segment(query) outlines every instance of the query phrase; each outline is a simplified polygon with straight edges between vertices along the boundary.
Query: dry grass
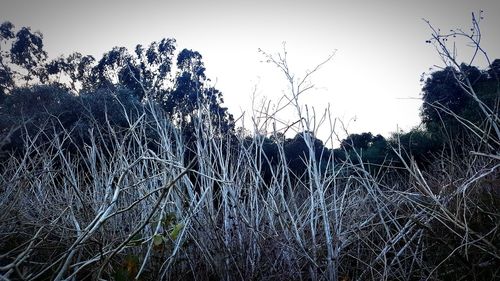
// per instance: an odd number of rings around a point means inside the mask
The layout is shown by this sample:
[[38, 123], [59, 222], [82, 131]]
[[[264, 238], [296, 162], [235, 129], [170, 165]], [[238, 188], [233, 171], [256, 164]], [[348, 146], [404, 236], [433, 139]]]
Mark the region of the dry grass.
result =
[[[71, 142], [68, 132], [59, 133], [47, 143], [37, 143], [36, 136], [27, 137], [24, 154], [5, 160], [1, 170], [0, 217], [1, 273], [4, 280], [28, 279], [105, 279], [126, 280], [133, 279], [262, 280], [417, 280], [494, 279], [500, 258], [498, 228], [499, 224], [498, 155], [474, 153], [458, 160], [442, 158], [435, 168], [423, 173], [414, 162], [405, 163], [406, 169], [397, 171], [398, 177], [379, 175], [375, 177], [357, 164], [336, 162], [329, 158], [325, 164], [312, 157], [304, 158], [308, 168], [306, 177], [300, 181], [291, 176], [281, 147], [279, 163], [271, 167], [271, 181], [264, 181], [261, 171], [264, 161], [261, 139], [229, 141], [221, 137], [215, 129], [203, 127], [195, 145], [196, 165], [186, 163], [182, 135], [156, 110], [153, 121], [143, 115], [129, 122], [128, 130], [118, 131], [110, 126], [96, 127], [92, 134], [93, 142], [80, 149], [77, 154], [65, 152], [65, 142]], [[146, 143], [151, 142], [146, 131], [153, 125], [158, 133], [156, 150], [148, 149]], [[98, 130], [109, 132], [106, 143], [99, 138], [106, 136]], [[311, 140], [305, 136], [306, 143], [313, 150]]]

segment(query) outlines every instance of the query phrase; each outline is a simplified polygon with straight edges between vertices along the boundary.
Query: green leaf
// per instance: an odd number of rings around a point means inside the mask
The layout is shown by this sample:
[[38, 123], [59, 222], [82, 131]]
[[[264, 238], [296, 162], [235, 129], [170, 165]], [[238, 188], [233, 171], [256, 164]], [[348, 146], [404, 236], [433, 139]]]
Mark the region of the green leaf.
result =
[[172, 230], [170, 234], [170, 237], [174, 240], [176, 240], [181, 230], [183, 229], [184, 225], [183, 223], [179, 223], [175, 225]]
[[153, 236], [153, 245], [156, 246], [160, 246], [164, 241], [164, 239], [162, 235], [158, 234], [157, 234]]

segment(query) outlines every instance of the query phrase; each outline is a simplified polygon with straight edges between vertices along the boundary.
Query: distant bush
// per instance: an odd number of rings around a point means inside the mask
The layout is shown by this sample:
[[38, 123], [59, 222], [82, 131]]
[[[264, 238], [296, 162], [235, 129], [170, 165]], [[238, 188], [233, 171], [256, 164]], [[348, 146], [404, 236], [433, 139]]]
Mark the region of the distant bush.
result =
[[44, 85], [15, 89], [11, 94], [7, 95], [0, 107], [0, 126], [2, 134], [9, 137], [9, 142], [1, 148], [5, 151], [19, 151], [25, 147], [26, 137], [39, 144], [48, 142], [53, 138], [67, 132], [69, 137], [65, 142], [66, 147], [73, 151], [90, 142], [90, 132], [98, 127], [103, 133], [111, 128], [118, 129], [126, 129], [131, 125], [129, 121], [145, 113], [144, 105], [132, 94], [126, 89], [120, 89], [115, 91], [107, 90], [100, 90], [84, 93], [78, 96], [57, 86]]
[[[63, 89], [48, 85], [43, 85], [26, 88], [16, 88], [11, 94], [7, 95], [0, 106], [0, 129], [3, 135], [9, 135], [10, 142], [1, 149], [7, 150], [18, 151], [24, 147], [25, 136], [28, 135], [32, 138], [38, 135], [38, 142], [45, 142], [65, 129], [70, 129], [80, 118], [81, 109], [77, 96]], [[41, 130], [45, 134], [40, 134]]]

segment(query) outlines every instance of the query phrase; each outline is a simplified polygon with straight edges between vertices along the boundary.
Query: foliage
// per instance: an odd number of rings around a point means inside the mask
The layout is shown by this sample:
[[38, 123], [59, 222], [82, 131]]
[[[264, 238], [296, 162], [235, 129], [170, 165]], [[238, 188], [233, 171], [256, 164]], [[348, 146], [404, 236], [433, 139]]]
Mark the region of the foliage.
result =
[[[67, 90], [51, 85], [42, 85], [25, 88], [17, 88], [11, 94], [7, 95], [0, 109], [0, 131], [3, 136], [9, 135], [9, 142], [1, 148], [7, 151], [19, 151], [25, 146], [24, 141], [27, 137], [32, 138], [38, 143], [45, 143], [64, 132], [70, 132], [64, 146], [72, 151], [76, 150], [91, 142], [91, 132], [98, 126], [104, 131], [109, 131], [110, 128], [128, 128], [131, 124], [129, 123], [131, 118], [136, 118], [142, 114], [148, 115], [144, 107], [128, 89], [121, 89], [112, 92], [104, 89], [94, 92], [90, 92], [77, 96]], [[150, 131], [150, 137], [155, 136], [154, 132]]]
[[[284, 151], [288, 166], [295, 176], [301, 177], [307, 173], [309, 158], [311, 157], [315, 159], [319, 162], [322, 160], [326, 162], [329, 157], [328, 149], [324, 146], [323, 142], [315, 137], [311, 132], [303, 132], [295, 135], [295, 137], [290, 139], [286, 139], [284, 143]], [[305, 138], [310, 138], [314, 154], [310, 156], [310, 151]]]
[[[68, 89], [77, 94], [82, 87], [88, 87], [91, 83], [93, 67], [95, 60], [92, 56], [84, 56], [79, 53], [73, 53], [66, 57], [60, 57], [51, 61], [46, 65], [47, 73], [53, 76], [57, 76], [57, 79], [54, 79], [53, 83], [57, 84], [59, 87]], [[67, 79], [68, 83], [63, 83], [62, 79]]]
[[[177, 66], [180, 73], [176, 76], [173, 88], [160, 93], [158, 98], [162, 104], [166, 112], [173, 117], [173, 121], [189, 131], [192, 131], [196, 122], [201, 122], [201, 120], [209, 120], [209, 123], [204, 126], [218, 128], [223, 132], [227, 132], [233, 129], [233, 117], [228, 112], [227, 108], [220, 106], [223, 102], [222, 93], [218, 90], [207, 85], [208, 80], [205, 74], [205, 69], [201, 54], [195, 51], [184, 49], [179, 54], [177, 58]], [[209, 116], [202, 116], [203, 112], [208, 112]]]
[[94, 90], [102, 88], [112, 89], [116, 86], [125, 87], [134, 92], [139, 100], [148, 99], [155, 93], [163, 89], [167, 86], [172, 63], [173, 55], [175, 48], [175, 39], [163, 39], [159, 42], [153, 42], [146, 48], [139, 44], [135, 47], [135, 51], [132, 55], [125, 47], [115, 47], [104, 55], [92, 69], [90, 77], [86, 83], [83, 83], [83, 89], [88, 90]]
[[[18, 32], [10, 22], [4, 22], [0, 29], [1, 36], [0, 85], [2, 101], [6, 98], [1, 106], [3, 135], [11, 135], [9, 146], [2, 145], [3, 149], [14, 150], [21, 146], [21, 134], [28, 134], [53, 119], [47, 116], [62, 117], [55, 124], [58, 133], [62, 130], [70, 130], [73, 134], [71, 141], [77, 147], [89, 140], [89, 132], [96, 126], [117, 126], [126, 127], [130, 117], [123, 114], [122, 107], [129, 115], [132, 109], [141, 112], [142, 103], [153, 102], [160, 104], [173, 123], [182, 129], [186, 138], [192, 141], [201, 133], [194, 130], [202, 122], [204, 127], [220, 132], [220, 136], [233, 130], [233, 119], [227, 108], [222, 106], [223, 100], [221, 92], [210, 85], [210, 81], [206, 76], [201, 54], [195, 51], [184, 49], [175, 57], [175, 39], [163, 39], [158, 42], [153, 42], [147, 46], [137, 45], [132, 53], [123, 47], [115, 47], [97, 60], [93, 57], [75, 53], [66, 57], [62, 56], [51, 61], [47, 61], [47, 55], [43, 48], [42, 34], [23, 27]], [[16, 128], [14, 135], [10, 134], [11, 128]], [[93, 117], [96, 122], [92, 123], [88, 117]], [[17, 126], [24, 125], [24, 131]], [[31, 94], [37, 99], [29, 99]], [[52, 98], [63, 99], [56, 102]], [[60, 102], [61, 106], [51, 106]], [[156, 135], [153, 129], [149, 134]], [[50, 107], [46, 103], [52, 103]]]
[[[263, 178], [266, 182], [270, 182], [272, 177], [272, 170], [276, 168], [282, 161], [286, 161], [288, 167], [294, 179], [304, 179], [308, 177], [308, 162], [310, 157], [325, 166], [329, 158], [331, 150], [324, 146], [323, 142], [315, 137], [311, 132], [302, 132], [297, 134], [292, 138], [286, 138], [282, 135], [278, 134], [275, 136], [268, 137], [258, 134], [253, 137], [248, 136], [244, 138], [243, 145], [248, 149], [252, 150], [257, 157]], [[310, 151], [306, 139], [309, 138], [312, 144], [314, 154], [310, 156]], [[323, 165], [322, 172], [325, 172]]]
[[[364, 280], [456, 279], [460, 277], [494, 280], [497, 268], [499, 235], [498, 231], [498, 164], [493, 155], [481, 154], [459, 159], [442, 158], [427, 171], [420, 170], [413, 159], [399, 155], [402, 166], [396, 178], [387, 173], [376, 177], [349, 158], [339, 165], [310, 132], [303, 132], [290, 139], [257, 137], [216, 139], [206, 134], [194, 144], [197, 154], [197, 177], [187, 176], [193, 167], [184, 163], [183, 137], [169, 126], [165, 115], [158, 114], [147, 120], [143, 114], [130, 114], [130, 126], [124, 130], [119, 126], [94, 126], [91, 138], [78, 153], [70, 153], [59, 140], [74, 138], [70, 129], [44, 143], [35, 142], [32, 135], [25, 135], [23, 153], [2, 161], [0, 183], [0, 247], [2, 251], [0, 274], [11, 279], [24, 279], [28, 276], [53, 280], [113, 278], [123, 280], [187, 279], [191, 275], [201, 280], [220, 279], [236, 280], [281, 277], [326, 280], [328, 234], [338, 237], [331, 245], [337, 251], [332, 269], [339, 277]], [[109, 115], [120, 106], [112, 97], [104, 98], [97, 93], [86, 101], [91, 116], [99, 117], [104, 103], [110, 107]], [[144, 145], [150, 136], [147, 132], [152, 125], [157, 132], [159, 147], [155, 152]], [[56, 93], [47, 90], [53, 101], [62, 100], [60, 96], [74, 98], [67, 92]], [[367, 150], [384, 142], [373, 136]], [[259, 155], [267, 159], [272, 165], [261, 165]], [[109, 136], [107, 146], [102, 146], [101, 136]], [[323, 215], [332, 231], [325, 233]], [[237, 146], [231, 153], [222, 153], [232, 146]], [[400, 135], [401, 145], [409, 141]], [[421, 135], [415, 131], [410, 139]], [[315, 156], [308, 155], [312, 146]], [[302, 173], [308, 177], [296, 177]]]
[[[69, 129], [78, 121], [80, 109], [78, 101], [78, 97], [60, 88], [46, 85], [23, 88], [16, 88], [5, 98], [0, 108], [0, 131], [3, 136], [9, 135], [9, 142], [1, 148], [7, 151], [19, 151], [25, 146], [24, 141], [27, 134], [33, 137], [38, 136], [37, 141], [42, 143], [47, 141], [56, 134], [60, 133], [64, 128]], [[42, 129], [46, 134], [39, 134]]]
[[[491, 76], [492, 68], [482, 71], [473, 66], [461, 64], [461, 73], [457, 73], [455, 68], [449, 67], [439, 71], [433, 72], [426, 81], [422, 90], [423, 92], [422, 120], [429, 130], [436, 133], [445, 130], [454, 135], [458, 134], [463, 127], [454, 114], [476, 125], [480, 125], [484, 118], [483, 114], [476, 105], [476, 101], [471, 95], [466, 92], [457, 80], [457, 76], [460, 76], [462, 72], [470, 82], [480, 101], [490, 108], [498, 110], [496, 103], [498, 103], [497, 80]], [[498, 59], [496, 63], [500, 62]]]
[[354, 163], [360, 163], [360, 161], [367, 164], [381, 165], [393, 159], [390, 158], [391, 154], [389, 144], [385, 138], [381, 135], [374, 135], [370, 132], [367, 132], [359, 134], [349, 134], [346, 139], [342, 140], [340, 144], [340, 148], [334, 150], [334, 154], [336, 155], [337, 162], [349, 160]]
[[[443, 140], [435, 135], [426, 130], [416, 128], [406, 132], [396, 133], [391, 136], [388, 143], [392, 148], [390, 152], [391, 157], [395, 162], [399, 162], [403, 159], [397, 159], [399, 158], [397, 154], [403, 156], [404, 161], [415, 161], [422, 168], [426, 168], [437, 159], [443, 155], [438, 153], [445, 149]], [[397, 150], [397, 153], [393, 152]]]
[[17, 31], [12, 23], [8, 22], [3, 22], [0, 26], [0, 95], [3, 97], [9, 93], [23, 81], [25, 86], [32, 82], [40, 82], [42, 83], [47, 81], [47, 74], [44, 65], [47, 58], [47, 54], [43, 49], [43, 35], [39, 32], [33, 32], [27, 27], [23, 27]]

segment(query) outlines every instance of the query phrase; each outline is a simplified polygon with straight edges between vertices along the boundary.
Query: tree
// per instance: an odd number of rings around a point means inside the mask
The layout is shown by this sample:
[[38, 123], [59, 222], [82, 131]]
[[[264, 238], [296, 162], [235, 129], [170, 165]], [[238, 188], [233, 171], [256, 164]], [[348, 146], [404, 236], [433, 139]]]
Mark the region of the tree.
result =
[[130, 93], [140, 102], [152, 101], [161, 104], [175, 123], [193, 131], [195, 122], [204, 126], [209, 125], [222, 132], [230, 132], [233, 128], [233, 118], [226, 108], [221, 106], [223, 101], [221, 92], [209, 84], [210, 80], [206, 76], [201, 54], [195, 51], [184, 49], [177, 56], [176, 69], [173, 69], [174, 55], [176, 48], [174, 39], [167, 38], [157, 42], [153, 42], [147, 46], [137, 45], [132, 53], [126, 47], [115, 47], [106, 53], [98, 60], [91, 56], [74, 53], [66, 57], [62, 56], [47, 63], [47, 54], [43, 49], [43, 35], [38, 32], [32, 32], [30, 28], [24, 27], [15, 33], [14, 25], [5, 21], [0, 27], [0, 95], [1, 99], [20, 86], [19, 82], [24, 82], [23, 86], [40, 84], [53, 85], [80, 95], [87, 93], [105, 93], [109, 91], [119, 92], [124, 91]]
[[137, 97], [141, 100], [148, 100], [157, 93], [165, 90], [169, 83], [169, 74], [171, 74], [173, 54], [175, 50], [175, 39], [163, 39], [159, 42], [153, 42], [145, 49], [141, 44], [137, 45], [132, 55], [125, 47], [115, 47], [103, 56], [92, 70], [93, 75], [90, 83], [86, 85], [85, 89], [112, 88], [116, 85], [120, 85], [134, 92]]
[[[89, 55], [85, 56], [77, 52], [76, 52], [66, 57], [62, 56], [48, 63], [46, 67], [48, 75], [57, 76], [54, 79], [54, 84], [77, 93], [83, 88], [91, 84], [92, 70], [95, 60], [95, 58]], [[67, 80], [70, 86], [66, 86], [65, 80]]]
[[[498, 115], [498, 83], [494, 76], [495, 71], [493, 66], [485, 70], [480, 70], [476, 67], [461, 63], [459, 72], [454, 67], [447, 67], [442, 70], [434, 72], [427, 79], [422, 90], [423, 103], [421, 111], [422, 121], [431, 135], [432, 133], [434, 139], [444, 138], [453, 139], [459, 138], [464, 139], [469, 139], [471, 134], [481, 134], [482, 131], [487, 129], [489, 123], [484, 112], [478, 104], [479, 102], [489, 113]], [[465, 90], [456, 77], [460, 77], [470, 85], [469, 90]], [[470, 95], [472, 90], [475, 95]]]
[[[463, 90], [454, 77], [458, 74], [454, 68], [450, 67], [444, 69], [439, 71], [433, 72], [426, 81], [422, 91], [423, 103], [421, 112], [422, 120], [429, 130], [435, 131], [444, 126], [448, 129], [455, 130], [461, 126], [453, 114], [466, 118], [471, 121], [476, 123], [480, 120], [480, 113], [474, 103], [474, 99]], [[461, 68], [463, 72], [471, 82], [471, 86], [475, 88], [480, 84], [487, 80], [487, 76], [475, 67], [462, 64]], [[482, 96], [484, 92], [480, 92], [479, 95]]]
[[[473, 13], [472, 16], [472, 25], [470, 32], [466, 32], [461, 29], [453, 29], [446, 33], [442, 33], [440, 29], [437, 29], [431, 25], [429, 21], [426, 21], [432, 32], [431, 38], [426, 42], [433, 45], [440, 56], [445, 65], [446, 74], [451, 75], [454, 81], [447, 83], [448, 87], [461, 89], [461, 92], [457, 92], [449, 98], [444, 100], [449, 102], [458, 99], [460, 105], [464, 105], [466, 115], [461, 115], [450, 108], [437, 103], [431, 98], [434, 92], [445, 94], [447, 93], [438, 89], [424, 94], [424, 100], [429, 105], [439, 110], [444, 114], [448, 114], [462, 125], [463, 132], [467, 131], [482, 143], [487, 143], [490, 149], [500, 146], [500, 122], [499, 111], [500, 83], [496, 70], [498, 62], [494, 65], [486, 52], [480, 45], [482, 37], [480, 27], [480, 23], [483, 18], [481, 10], [479, 17]], [[469, 46], [473, 47], [473, 54], [468, 61], [464, 63], [459, 63], [457, 55], [455, 38], [461, 38], [466, 40]], [[474, 62], [481, 56], [487, 61], [490, 71], [484, 71], [480, 72], [473, 67]], [[486, 80], [491, 83], [489, 87], [478, 87], [478, 84], [483, 84]], [[424, 109], [424, 116], [429, 112]], [[488, 88], [492, 91], [483, 91]], [[438, 86], [443, 84], [438, 81]], [[448, 42], [452, 41], [452, 47]], [[430, 120], [434, 120], [431, 116]]]
[[38, 144], [46, 142], [66, 128], [69, 132], [80, 117], [81, 110], [78, 101], [78, 97], [61, 88], [48, 85], [36, 85], [31, 87], [21, 87], [13, 89], [5, 98], [0, 109], [0, 137], [9, 136], [9, 143], [1, 148], [5, 151], [14, 151], [21, 152], [25, 147], [24, 142], [27, 136], [32, 139], [36, 139]]
[[[324, 172], [324, 166], [328, 160], [330, 153], [329, 149], [325, 147], [322, 141], [314, 136], [313, 132], [305, 131], [306, 132], [297, 133], [294, 138], [289, 138], [284, 141], [284, 150], [289, 169], [299, 178], [307, 174], [307, 165], [311, 165], [310, 158], [316, 159], [320, 172]], [[312, 146], [312, 150], [308, 145], [307, 140], [309, 140]]]
[[351, 162], [358, 163], [360, 159], [365, 163], [378, 164], [383, 164], [389, 154], [387, 140], [380, 134], [375, 136], [370, 132], [366, 132], [359, 134], [351, 134], [345, 139], [341, 141], [340, 148], [335, 152], [339, 160], [345, 160], [349, 158]]
[[[394, 133], [389, 139], [388, 145], [390, 145], [394, 150], [391, 149], [388, 153], [390, 159], [396, 162], [401, 162], [400, 156], [402, 157], [404, 161], [408, 161], [413, 158], [418, 165], [422, 168], [426, 167], [433, 162], [436, 158], [440, 156], [438, 153], [443, 149], [443, 139], [427, 130], [415, 128], [408, 132]], [[395, 154], [395, 151], [402, 151], [399, 156]]]
[[159, 42], [152, 42], [147, 49], [143, 48], [142, 45], [137, 45], [135, 49], [135, 53], [137, 57], [135, 65], [134, 65], [140, 74], [139, 77], [133, 77], [140, 81], [145, 96], [147, 96], [151, 93], [159, 92], [164, 89], [168, 81], [167, 79], [169, 74], [171, 73], [172, 67], [173, 54], [175, 50], [175, 39], [163, 39]]
[[[121, 84], [124, 73], [125, 72], [133, 71], [129, 69], [130, 55], [125, 47], [114, 47], [113, 49], [104, 54], [102, 58], [98, 62], [92, 69], [91, 82], [89, 85], [85, 85], [85, 90], [94, 91], [100, 89], [114, 89], [116, 85]], [[127, 84], [125, 85], [133, 91], [138, 86]]]
[[212, 126], [224, 132], [228, 132], [234, 130], [233, 121], [233, 117], [229, 113], [227, 108], [220, 106], [223, 102], [222, 93], [218, 90], [207, 84], [210, 80], [206, 78], [204, 65], [201, 54], [195, 51], [184, 49], [179, 54], [177, 58], [177, 67], [179, 71], [175, 78], [174, 85], [172, 89], [162, 92], [159, 98], [168, 114], [173, 117], [174, 122], [189, 131], [193, 131], [195, 122], [202, 122], [206, 126]]
[[341, 148], [342, 148], [348, 151], [356, 149], [367, 149], [370, 145], [372, 141], [373, 137], [372, 133], [368, 132], [369, 133], [356, 134], [352, 134], [350, 135], [345, 139], [341, 142]]
[[[77, 95], [66, 89], [53, 85], [37, 85], [30, 87], [22, 87], [14, 89], [5, 99], [0, 110], [0, 137], [10, 135], [8, 144], [1, 148], [7, 151], [22, 151], [26, 137], [36, 140], [37, 144], [47, 142], [63, 133], [71, 138], [65, 141], [63, 147], [74, 151], [86, 144], [90, 145], [92, 141], [105, 143], [113, 139], [110, 130], [117, 132], [126, 132], [130, 125], [131, 120], [137, 120], [141, 115], [143, 119], [152, 120], [150, 112], [134, 95], [131, 91], [125, 88], [120, 88], [113, 91], [102, 89], [92, 92], [88, 92]], [[102, 137], [92, 140], [89, 132], [98, 129]], [[154, 130], [148, 130], [148, 138], [153, 139], [158, 136]]]
[[81, 92], [94, 92], [104, 89], [116, 91], [120, 88], [124, 88], [131, 92], [139, 101], [153, 100], [161, 104], [164, 109], [175, 123], [186, 128], [193, 127], [194, 120], [210, 120], [210, 124], [225, 132], [233, 130], [232, 117], [226, 108], [220, 105], [223, 101], [221, 92], [207, 84], [210, 80], [206, 78], [204, 65], [201, 54], [195, 51], [184, 49], [177, 56], [177, 71], [173, 74], [172, 65], [175, 48], [175, 39], [163, 39], [159, 42], [153, 42], [146, 48], [141, 45], [137, 45], [134, 53], [130, 53], [125, 47], [115, 47], [104, 55], [96, 64], [92, 56], [83, 56], [77, 53], [73, 54], [67, 58], [60, 58], [50, 63], [48, 67], [50, 75], [63, 75], [69, 78], [70, 84], [69, 88], [75, 91], [80, 84]]
[[26, 86], [31, 82], [38, 82], [43, 83], [47, 81], [47, 75], [45, 67], [45, 62], [47, 58], [47, 54], [43, 49], [43, 35], [39, 32], [33, 32], [27, 27], [23, 27], [16, 32], [13, 24], [9, 22], [3, 22], [0, 26], [0, 95], [4, 96], [11, 92], [22, 80]]

